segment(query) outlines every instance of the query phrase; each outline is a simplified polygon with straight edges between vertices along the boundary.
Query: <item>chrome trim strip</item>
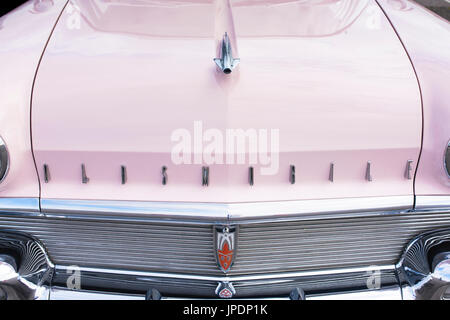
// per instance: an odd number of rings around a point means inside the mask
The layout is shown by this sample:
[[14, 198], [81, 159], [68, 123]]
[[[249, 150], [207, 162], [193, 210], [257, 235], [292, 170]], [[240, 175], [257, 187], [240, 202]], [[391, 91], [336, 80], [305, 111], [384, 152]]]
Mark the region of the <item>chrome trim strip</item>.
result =
[[415, 209], [418, 210], [432, 210], [434, 211], [439, 210], [446, 211], [450, 211], [450, 195], [435, 196], [431, 195], [429, 196], [416, 196]]
[[[178, 301], [188, 300], [197, 301], [202, 301], [206, 300], [211, 301], [224, 301], [224, 299], [222, 298], [207, 299], [203, 298], [189, 297], [163, 297], [165, 296], [161, 297], [161, 300]], [[226, 301], [233, 301], [258, 300], [290, 300], [289, 297], [260, 297], [256, 298], [236, 298], [226, 299]]]
[[[385, 289], [360, 291], [354, 292], [337, 292], [332, 294], [320, 295], [307, 295], [306, 300], [402, 300], [400, 288], [387, 288]], [[141, 295], [119, 294], [115, 293], [94, 291], [81, 290], [77, 291], [56, 287], [51, 289], [50, 294], [50, 300], [145, 300], [145, 296]], [[206, 300], [200, 298], [180, 297], [162, 297], [162, 300]], [[289, 297], [269, 297], [265, 298], [250, 299], [253, 300], [289, 300]], [[230, 299], [233, 300], [249, 300], [246, 298], [241, 299]], [[222, 299], [207, 299], [210, 300], [224, 300]]]
[[42, 211], [47, 217], [68, 218], [77, 217], [95, 218], [97, 217], [101, 219], [110, 218], [137, 217], [163, 219], [165, 218], [169, 220], [181, 218], [186, 218], [204, 220], [226, 220], [227, 216], [227, 206], [223, 204], [191, 203], [150, 202], [128, 201], [69, 200], [47, 199], [41, 199], [41, 206]]
[[166, 202], [122, 201], [41, 199], [41, 211], [48, 217], [71, 219], [77, 219], [150, 221], [154, 219], [161, 222], [165, 220], [171, 222], [200, 222], [209, 223], [214, 222], [223, 223], [244, 222], [253, 223], [262, 221], [301, 220], [310, 220], [380, 215], [410, 212], [413, 205], [413, 196], [393, 196], [389, 197], [376, 197], [312, 200], [241, 203], [212, 203]]
[[291, 201], [269, 202], [229, 204], [229, 211], [230, 219], [234, 220], [247, 219], [252, 218], [257, 219], [264, 218], [303, 215], [313, 215], [309, 217], [316, 219], [318, 215], [326, 215], [328, 219], [330, 215], [335, 217], [350, 216], [354, 216], [361, 213], [376, 213], [412, 209], [413, 196], [393, 196], [391, 197], [376, 197], [331, 199]]
[[[80, 272], [103, 273], [110, 274], [125, 275], [137, 277], [151, 277], [172, 279], [195, 280], [204, 281], [223, 282], [227, 281], [232, 282], [260, 280], [269, 280], [289, 278], [305, 277], [340, 274], [355, 273], [364, 273], [376, 271], [391, 271], [395, 270], [395, 265], [385, 265], [381, 266], [376, 266], [360, 267], [336, 269], [330, 269], [306, 271], [294, 272], [276, 273], [248, 275], [230, 276], [207, 276], [183, 274], [154, 272], [138, 271], [102, 268], [86, 267], [79, 267]], [[67, 272], [71, 267], [59, 266], [57, 264], [56, 269], [58, 271]]]
[[40, 211], [39, 198], [0, 198], [0, 214], [6, 213], [11, 214], [18, 215], [31, 216], [29, 215], [36, 216], [43, 216]]
[[[38, 198], [0, 198], [0, 213], [9, 215], [40, 216], [68, 219], [139, 221], [179, 222], [230, 223], [234, 222], [245, 223], [256, 223], [260, 220], [269, 221], [311, 220], [373, 216], [403, 213], [409, 212], [413, 213], [434, 211], [439, 212], [450, 211], [450, 196], [416, 196], [416, 207], [412, 210], [412, 196], [402, 196], [311, 200], [243, 203], [233, 203], [229, 204], [221, 203], [159, 202], [131, 201], [81, 200], [42, 199], [40, 203]], [[40, 213], [40, 205], [42, 209]]]

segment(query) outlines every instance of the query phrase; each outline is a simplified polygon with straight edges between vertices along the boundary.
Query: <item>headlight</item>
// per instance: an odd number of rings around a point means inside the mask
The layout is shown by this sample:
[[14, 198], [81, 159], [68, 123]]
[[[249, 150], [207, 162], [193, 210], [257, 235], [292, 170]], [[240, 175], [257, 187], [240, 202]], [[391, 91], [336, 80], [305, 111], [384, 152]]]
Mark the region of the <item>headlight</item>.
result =
[[444, 161], [446, 171], [449, 178], [450, 178], [450, 142], [449, 140], [445, 153], [445, 163]]
[[7, 174], [9, 166], [9, 157], [7, 149], [5, 144], [2, 138], [0, 138], [0, 182], [2, 182]]

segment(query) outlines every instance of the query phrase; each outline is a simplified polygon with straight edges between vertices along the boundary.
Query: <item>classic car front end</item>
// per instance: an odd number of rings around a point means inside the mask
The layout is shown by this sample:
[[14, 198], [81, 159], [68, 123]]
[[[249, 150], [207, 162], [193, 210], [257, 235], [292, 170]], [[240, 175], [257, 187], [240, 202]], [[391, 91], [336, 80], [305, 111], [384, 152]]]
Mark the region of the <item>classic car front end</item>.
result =
[[0, 299], [167, 299], [192, 298], [351, 299], [450, 299], [450, 42], [450, 24], [409, 0], [166, 0], [54, 1], [30, 1], [0, 19]]

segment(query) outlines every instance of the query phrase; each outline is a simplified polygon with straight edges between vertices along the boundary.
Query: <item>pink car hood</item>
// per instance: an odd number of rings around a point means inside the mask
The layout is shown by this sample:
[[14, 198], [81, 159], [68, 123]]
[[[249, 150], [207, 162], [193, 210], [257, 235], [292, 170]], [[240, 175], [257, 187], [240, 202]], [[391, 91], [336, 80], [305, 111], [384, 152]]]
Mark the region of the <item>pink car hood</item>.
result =
[[[404, 174], [408, 160], [412, 160], [411, 173], [415, 170], [421, 143], [421, 108], [419, 90], [410, 62], [394, 31], [375, 1], [356, 0], [288, 1], [281, 0], [187, 1], [80, 0], [71, 2], [65, 9], [48, 44], [37, 75], [32, 104], [32, 127], [33, 147], [41, 182], [42, 198], [169, 201], [234, 202], [413, 195], [413, 181]], [[244, 156], [245, 162], [231, 163], [210, 160], [204, 155], [214, 136], [225, 144], [229, 129], [242, 130], [250, 134], [256, 132], [261, 143], [264, 131], [271, 138], [253, 148], [237, 150], [235, 156]], [[212, 60], [220, 55], [220, 44], [225, 31], [229, 34], [234, 57], [240, 58], [240, 63], [230, 75], [223, 74]], [[181, 163], [176, 156], [182, 136], [191, 138], [192, 154]], [[202, 186], [202, 167], [209, 167], [209, 186]], [[89, 183], [82, 183], [81, 164], [84, 164]], [[295, 184], [290, 182], [290, 167], [295, 165]], [[249, 183], [249, 166], [254, 167], [254, 184]], [[167, 184], [162, 183], [162, 166], [167, 168]], [[251, 162], [252, 156], [264, 154], [265, 147], [267, 157], [257, 157], [257, 163]], [[122, 184], [122, 166], [126, 167], [126, 183]], [[48, 169], [48, 184], [44, 180], [44, 163]], [[331, 162], [334, 167], [330, 178]]]

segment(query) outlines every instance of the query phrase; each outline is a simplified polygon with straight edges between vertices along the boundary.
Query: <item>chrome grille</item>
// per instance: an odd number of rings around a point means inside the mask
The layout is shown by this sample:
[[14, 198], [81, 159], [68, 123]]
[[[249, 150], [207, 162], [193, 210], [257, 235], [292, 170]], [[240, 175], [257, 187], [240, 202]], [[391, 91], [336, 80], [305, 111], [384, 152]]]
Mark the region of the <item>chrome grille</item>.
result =
[[[428, 230], [450, 226], [450, 213], [430, 213], [426, 214], [402, 214], [373, 217], [251, 224], [240, 226], [237, 256], [230, 275], [250, 274], [266, 272], [297, 271], [375, 265], [387, 265], [396, 263], [404, 247], [415, 235]], [[72, 265], [180, 273], [217, 275], [221, 274], [215, 263], [213, 248], [213, 233], [212, 226], [204, 225], [194, 225], [68, 220], [32, 217], [18, 217], [2, 215], [0, 219], [0, 229], [20, 230], [35, 236], [45, 244], [54, 263], [64, 265]]]

